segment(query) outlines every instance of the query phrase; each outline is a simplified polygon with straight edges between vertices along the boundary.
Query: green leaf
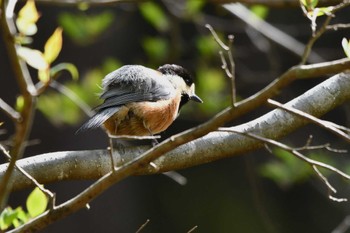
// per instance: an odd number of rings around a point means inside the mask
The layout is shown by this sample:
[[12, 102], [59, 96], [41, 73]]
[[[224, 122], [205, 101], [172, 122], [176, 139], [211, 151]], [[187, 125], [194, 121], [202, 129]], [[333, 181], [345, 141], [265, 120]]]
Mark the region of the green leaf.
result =
[[318, 0], [300, 0], [303, 6], [304, 5], [307, 9], [308, 11], [311, 10], [313, 10], [318, 4]]
[[8, 207], [4, 209], [0, 216], [0, 230], [5, 230], [12, 226], [17, 227], [22, 224], [27, 222], [28, 220], [27, 216], [26, 218], [26, 214], [23, 210], [22, 207], [18, 207], [14, 210], [10, 207]]
[[266, 19], [267, 16], [269, 12], [269, 8], [265, 6], [261, 5], [255, 5], [250, 8], [251, 12], [252, 12], [258, 17], [262, 19]]
[[44, 193], [37, 187], [30, 193], [26, 201], [26, 205], [29, 215], [34, 218], [35, 217], [41, 214], [46, 210], [48, 202], [48, 199]]
[[16, 211], [15, 211], [10, 207], [6, 207], [2, 212], [0, 216], [0, 228], [1, 230], [5, 230], [9, 228], [12, 224], [14, 219], [15, 219], [17, 215]]
[[349, 41], [345, 38], [343, 38], [342, 41], [342, 45], [344, 52], [349, 59], [350, 57], [350, 39]]
[[48, 64], [50, 64], [56, 59], [60, 52], [62, 48], [62, 28], [57, 28], [47, 41], [45, 44], [44, 49], [44, 57]]
[[165, 31], [169, 29], [169, 24], [168, 19], [159, 5], [153, 2], [148, 1], [141, 4], [140, 5], [140, 9], [141, 13], [146, 20], [154, 27], [158, 30], [161, 31]]
[[78, 80], [79, 76], [79, 74], [78, 70], [74, 64], [70, 63], [61, 63], [55, 66], [50, 69], [50, 73], [51, 77], [55, 77], [57, 75], [61, 72], [65, 70], [69, 72], [70, 73], [73, 80]]
[[21, 33], [28, 36], [34, 35], [37, 31], [37, 27], [35, 23], [36, 23], [40, 16], [35, 6], [35, 4], [34, 0], [28, 0], [21, 10], [19, 11], [17, 21], [16, 19], [16, 24], [19, 31]]
[[26, 47], [19, 47], [17, 50], [18, 56], [24, 60], [29, 65], [36, 69], [40, 70], [44, 70], [48, 68], [49, 66], [49, 65], [45, 59], [43, 53], [38, 50], [31, 49]]
[[313, 18], [314, 16], [318, 17], [320, 16], [327, 15], [331, 14], [334, 8], [334, 7], [330, 6], [332, 7], [326, 7], [316, 8], [312, 10], [311, 10], [307, 13], [308, 17], [309, 18]]

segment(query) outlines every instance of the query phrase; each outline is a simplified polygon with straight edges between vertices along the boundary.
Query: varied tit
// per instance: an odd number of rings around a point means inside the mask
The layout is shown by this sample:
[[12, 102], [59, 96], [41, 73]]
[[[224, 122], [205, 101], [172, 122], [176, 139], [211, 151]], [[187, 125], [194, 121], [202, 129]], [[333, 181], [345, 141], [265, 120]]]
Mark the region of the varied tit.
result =
[[103, 125], [109, 134], [117, 136], [123, 135], [134, 136], [147, 136], [159, 133], [167, 129], [177, 117], [181, 107], [190, 100], [202, 103], [202, 101], [195, 93], [195, 86], [191, 77], [187, 70], [180, 66], [172, 64], [166, 64], [155, 70], [139, 65], [126, 65], [108, 74], [102, 81], [102, 93], [100, 97], [104, 102], [95, 108], [96, 114], [87, 122], [83, 125], [81, 129], [95, 128]]

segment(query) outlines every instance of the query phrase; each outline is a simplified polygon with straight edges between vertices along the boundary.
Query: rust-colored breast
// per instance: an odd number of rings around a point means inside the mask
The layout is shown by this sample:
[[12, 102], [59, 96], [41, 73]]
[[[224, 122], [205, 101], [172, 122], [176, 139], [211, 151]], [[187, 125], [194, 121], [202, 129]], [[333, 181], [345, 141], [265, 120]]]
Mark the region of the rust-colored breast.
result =
[[124, 106], [112, 117], [105, 122], [104, 126], [109, 133], [113, 135], [125, 135], [142, 136], [153, 135], [161, 132], [167, 129], [177, 117], [180, 100], [181, 97], [179, 93], [175, 98], [156, 102], [140, 102], [128, 104]]

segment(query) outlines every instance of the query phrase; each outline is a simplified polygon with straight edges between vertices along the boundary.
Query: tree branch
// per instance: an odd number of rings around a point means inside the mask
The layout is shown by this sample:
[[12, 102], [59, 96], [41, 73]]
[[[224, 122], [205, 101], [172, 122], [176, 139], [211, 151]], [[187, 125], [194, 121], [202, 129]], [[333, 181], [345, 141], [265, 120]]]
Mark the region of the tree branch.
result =
[[23, 109], [19, 112], [21, 120], [16, 122], [15, 126], [16, 130], [13, 141], [12, 147], [10, 151], [11, 159], [6, 174], [2, 178], [0, 184], [0, 210], [2, 210], [7, 202], [9, 190], [11, 190], [11, 182], [9, 182], [13, 173], [16, 161], [22, 157], [25, 149], [25, 145], [30, 133], [33, 121], [36, 99], [33, 95], [35, 88], [32, 81], [25, 63], [18, 58], [16, 49], [16, 45], [14, 41], [13, 35], [16, 30], [12, 18], [7, 18], [5, 12], [7, 12], [5, 8], [5, 1], [3, 0], [1, 3], [0, 22], [3, 39], [9, 56], [10, 63], [12, 66], [20, 91], [21, 95], [23, 98]]
[[[248, 152], [262, 147], [263, 143], [258, 143], [254, 140], [250, 140], [245, 137], [222, 132], [212, 132], [210, 134], [181, 146], [170, 152], [153, 162], [156, 165], [157, 169], [150, 165], [144, 167], [137, 172], [139, 175], [156, 173], [181, 169]], [[95, 150], [91, 151], [77, 151], [57, 152], [40, 155], [20, 160], [17, 163], [41, 183], [50, 183], [64, 180], [97, 179], [110, 171], [110, 163], [109, 152], [106, 150]], [[350, 74], [338, 74], [327, 80], [295, 99], [286, 104], [289, 108], [294, 108], [317, 117], [321, 116], [350, 98]], [[235, 130], [247, 132], [258, 132], [263, 137], [274, 139], [278, 139], [288, 134], [309, 122], [297, 115], [279, 109], [270, 112], [259, 118], [247, 123], [231, 128]], [[121, 155], [125, 164], [126, 163], [136, 158], [140, 153], [144, 153], [149, 147], [134, 147], [125, 149]], [[18, 189], [27, 187], [31, 185], [30, 181], [18, 172], [14, 172], [14, 189]], [[4, 164], [0, 166], [0, 178], [8, 165]]]

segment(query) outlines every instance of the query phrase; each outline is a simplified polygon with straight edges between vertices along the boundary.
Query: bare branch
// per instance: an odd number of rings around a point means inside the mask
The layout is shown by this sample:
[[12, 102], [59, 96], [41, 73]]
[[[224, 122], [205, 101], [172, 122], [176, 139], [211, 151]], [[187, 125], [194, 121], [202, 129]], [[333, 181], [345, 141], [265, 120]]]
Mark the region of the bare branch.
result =
[[[228, 61], [229, 62], [227, 62], [225, 57], [222, 51], [220, 49], [219, 54], [221, 59], [222, 65], [222, 69], [223, 69], [230, 80], [231, 86], [231, 98], [232, 106], [234, 106], [236, 102], [236, 94], [235, 73], [235, 64], [233, 59], [232, 48], [234, 37], [233, 35], [229, 35], [228, 38], [228, 45], [225, 45], [220, 39], [213, 28], [208, 24], [204, 25], [209, 29], [214, 39], [223, 50], [227, 53]], [[229, 63], [230, 67], [228, 67], [228, 63]]]
[[[16, 162], [15, 166], [18, 171], [19, 171], [28, 179], [37, 187], [49, 198], [51, 204], [53, 209], [55, 196], [52, 192], [45, 188], [35, 179], [28, 173], [23, 169], [19, 166], [18, 166]], [[2, 144], [0, 144], [0, 149], [7, 158], [9, 160], [11, 160], [11, 157], [7, 150], [6, 150]]]
[[148, 218], [145, 223], [143, 223], [140, 227], [136, 232], [136, 233], [140, 233], [146, 226], [150, 221]]
[[[344, 178], [348, 180], [350, 180], [350, 176], [347, 174], [332, 166], [328, 164], [317, 161], [307, 157], [293, 148], [272, 139], [266, 138], [262, 136], [248, 132], [245, 132], [234, 130], [231, 128], [221, 128], [217, 129], [220, 131], [229, 132], [240, 134], [257, 140], [283, 149], [293, 154], [293, 155], [309, 164], [316, 172], [316, 173], [330, 190], [334, 192], [336, 192], [336, 190], [331, 186], [326, 178], [322, 175], [317, 168], [317, 167], [321, 167], [328, 170], [332, 171]], [[339, 199], [332, 197], [334, 196], [329, 196], [332, 200], [341, 201], [346, 201], [346, 199]]]
[[324, 120], [318, 119], [318, 118], [299, 110], [291, 107], [285, 106], [281, 104], [276, 101], [269, 99], [268, 98], [268, 103], [272, 105], [273, 106], [280, 108], [297, 115], [314, 123], [321, 127], [326, 129], [339, 136], [343, 139], [344, 139], [348, 142], [350, 142], [350, 135], [347, 134], [340, 130], [339, 129], [335, 123]]
[[316, 24], [315, 22], [317, 17], [317, 13], [315, 11], [314, 16], [315, 17], [312, 21], [312, 32], [313, 30], [312, 36], [306, 46], [303, 55], [302, 54], [301, 64], [305, 64], [309, 57], [311, 52], [311, 50], [314, 44], [327, 30], [327, 28], [334, 15], [337, 11], [342, 9], [350, 5], [350, 1], [346, 0], [342, 0], [344, 1], [342, 2], [337, 5], [332, 7], [332, 11], [327, 15], [321, 27], [317, 30], [316, 29]]
[[4, 111], [12, 120], [16, 122], [16, 121], [20, 121], [21, 117], [20, 114], [4, 101], [0, 98], [0, 109]]
[[[223, 5], [224, 8], [250, 26], [256, 30], [269, 39], [285, 48], [295, 54], [301, 57], [304, 52], [305, 45], [289, 35], [277, 28], [259, 18], [243, 5], [239, 3], [234, 3], [232, 4], [227, 4]], [[321, 62], [325, 60], [321, 56], [312, 51], [310, 57], [308, 57], [308, 61], [312, 63]]]
[[2, 178], [0, 184], [0, 210], [2, 210], [6, 204], [11, 186], [10, 179], [14, 170], [16, 161], [22, 157], [25, 149], [25, 143], [27, 140], [32, 126], [36, 99], [33, 97], [33, 93], [35, 93], [35, 89], [27, 67], [25, 63], [18, 58], [16, 48], [13, 36], [16, 31], [13, 20], [12, 18], [7, 18], [4, 12], [7, 12], [5, 8], [5, 3], [8, 1], [0, 1], [2, 14], [0, 14], [0, 24], [2, 31], [3, 40], [8, 53], [10, 63], [13, 69], [24, 103], [23, 108], [19, 114], [21, 115], [21, 121], [18, 121], [15, 125], [16, 131], [14, 136], [12, 148], [10, 149], [11, 159], [6, 174]]
[[[157, 168], [156, 169], [150, 165], [138, 170], [137, 174], [152, 174], [181, 169], [245, 153], [263, 147], [265, 143], [258, 143], [253, 140], [249, 140], [245, 137], [222, 132], [213, 132], [203, 137], [178, 147], [174, 150], [166, 154], [153, 162]], [[41, 183], [50, 183], [65, 180], [96, 179], [111, 171], [111, 162], [108, 150], [96, 150], [94, 151], [75, 151], [48, 153], [20, 160], [18, 164], [37, 179]], [[327, 80], [295, 99], [285, 105], [295, 108], [312, 115], [319, 117], [345, 101], [350, 99], [350, 75], [341, 74], [333, 77]], [[267, 138], [278, 139], [286, 135], [309, 122], [294, 114], [289, 113], [284, 110], [276, 109], [250, 122], [232, 128], [241, 131], [258, 132], [262, 136]], [[116, 161], [122, 160], [125, 163], [132, 160], [138, 155], [145, 152], [150, 147], [144, 146], [137, 147], [126, 147], [122, 151], [118, 151], [122, 159], [115, 157]], [[14, 189], [29, 187], [31, 184], [26, 178], [15, 172], [14, 181]], [[0, 165], [0, 177], [3, 175], [7, 165]], [[62, 176], [57, 176], [57, 174], [65, 174]], [[318, 94], [323, 91], [322, 95]]]

